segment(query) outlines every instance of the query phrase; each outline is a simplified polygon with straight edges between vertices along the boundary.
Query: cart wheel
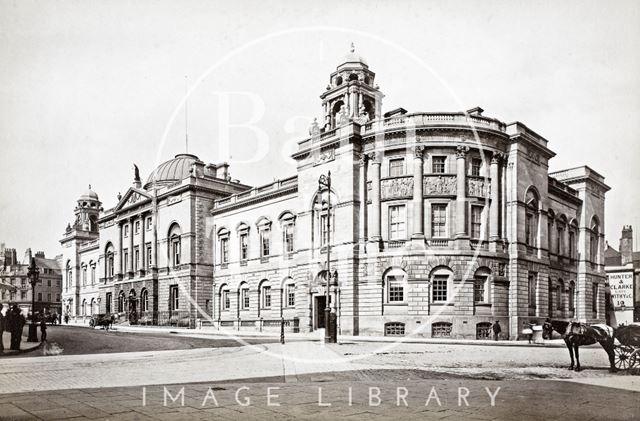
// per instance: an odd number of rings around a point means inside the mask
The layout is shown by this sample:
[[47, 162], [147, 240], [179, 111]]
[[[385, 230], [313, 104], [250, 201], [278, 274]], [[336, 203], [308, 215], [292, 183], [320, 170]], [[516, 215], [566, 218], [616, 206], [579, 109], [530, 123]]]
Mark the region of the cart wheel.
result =
[[614, 361], [615, 367], [622, 370], [626, 370], [632, 367], [636, 363], [637, 358], [634, 354], [633, 350], [629, 347], [625, 346], [616, 346], [614, 349], [615, 358]]

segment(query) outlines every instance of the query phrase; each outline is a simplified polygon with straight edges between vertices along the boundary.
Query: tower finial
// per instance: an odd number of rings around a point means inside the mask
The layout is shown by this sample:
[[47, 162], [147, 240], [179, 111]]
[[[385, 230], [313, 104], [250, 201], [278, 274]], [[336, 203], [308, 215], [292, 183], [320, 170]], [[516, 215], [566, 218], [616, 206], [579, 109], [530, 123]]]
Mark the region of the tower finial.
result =
[[351, 42], [350, 51], [352, 53], [356, 52], [355, 51], [355, 47], [354, 42]]
[[88, 185], [89, 190], [91, 190], [91, 184]]

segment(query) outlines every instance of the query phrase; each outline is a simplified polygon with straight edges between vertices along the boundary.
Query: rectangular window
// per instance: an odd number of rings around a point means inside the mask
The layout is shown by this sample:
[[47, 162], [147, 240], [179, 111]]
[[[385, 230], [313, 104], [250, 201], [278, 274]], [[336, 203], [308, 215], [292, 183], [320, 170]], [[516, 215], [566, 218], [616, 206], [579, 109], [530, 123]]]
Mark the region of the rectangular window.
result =
[[395, 159], [391, 159], [389, 162], [389, 176], [400, 176], [404, 175], [404, 159], [402, 158], [399, 158]]
[[295, 305], [295, 284], [288, 284], [287, 287], [287, 306], [290, 307], [294, 307]]
[[109, 277], [113, 277], [114, 273], [114, 258], [112, 253], [110, 253], [107, 258], [107, 276]]
[[249, 309], [250, 305], [250, 298], [249, 289], [244, 287], [241, 291], [241, 301], [242, 309]]
[[146, 218], [146, 228], [147, 230], [151, 230], [152, 226], [152, 219], [153, 218], [150, 217]]
[[476, 176], [480, 176], [480, 171], [482, 164], [482, 160], [478, 158], [472, 158], [471, 163], [471, 174], [469, 175]]
[[536, 301], [537, 273], [533, 272], [529, 272], [528, 279], [528, 306], [531, 310], [536, 308]]
[[536, 243], [535, 238], [535, 234], [537, 231], [535, 226], [535, 218], [532, 213], [526, 212], [525, 235], [525, 242], [527, 246], [535, 247]]
[[399, 276], [390, 276], [387, 278], [388, 286], [388, 303], [395, 302], [403, 302], [404, 298], [403, 277]]
[[51, 302], [51, 294], [49, 293], [47, 293], [47, 302]]
[[139, 269], [140, 265], [140, 255], [139, 248], [140, 247], [136, 246], [134, 248], [134, 262], [133, 260], [134, 266], [134, 270], [136, 271]]
[[244, 260], [243, 261], [248, 259], [248, 234], [241, 234], [240, 237], [240, 260]]
[[146, 265], [147, 267], [151, 267], [152, 261], [152, 248], [150, 243], [147, 243], [146, 248]]
[[171, 285], [169, 289], [170, 301], [170, 310], [174, 311], [179, 309], [179, 292], [178, 285]]
[[329, 238], [329, 234], [327, 230], [327, 223], [328, 219], [327, 214], [325, 214], [320, 216], [320, 234], [321, 246], [324, 246], [328, 244]]
[[126, 224], [124, 226], [124, 237], [128, 237], [129, 233], [129, 226], [130, 225]]
[[474, 280], [474, 302], [478, 303], [486, 301], [485, 297], [485, 293], [486, 277], [479, 277]]
[[129, 263], [129, 255], [128, 250], [125, 249], [123, 252], [123, 266], [124, 264], [123, 272], [124, 272], [128, 271]]
[[432, 291], [432, 302], [446, 302], [448, 297], [448, 276], [444, 275], [436, 275], [433, 280]]
[[260, 232], [261, 242], [261, 257], [268, 257], [270, 254], [270, 231], [269, 229], [265, 229]]
[[270, 308], [271, 306], [271, 288], [270, 286], [266, 286], [264, 287], [263, 288], [263, 308]]
[[229, 238], [222, 238], [220, 241], [220, 259], [221, 263], [228, 263], [228, 254]]
[[471, 206], [471, 236], [475, 239], [479, 239], [483, 237], [481, 229], [482, 227], [482, 219], [483, 207], [479, 206]]
[[140, 221], [136, 221], [135, 224], [135, 232], [137, 235], [140, 231]]
[[406, 240], [406, 207], [403, 205], [398, 205], [396, 206], [389, 206], [389, 240]]
[[59, 280], [56, 281], [56, 285], [59, 289], [61, 286], [61, 281]]
[[56, 302], [59, 302], [60, 300], [60, 294], [56, 294]]
[[47, 286], [50, 287], [51, 287], [51, 281], [49, 278], [47, 281]]
[[179, 237], [172, 239], [172, 246], [173, 266], [177, 266], [181, 264], [181, 241]]
[[[39, 292], [37, 297], [37, 301], [42, 301], [42, 293]], [[26, 296], [25, 290], [21, 292], [21, 297], [24, 299]]]
[[447, 223], [447, 218], [446, 214], [447, 210], [447, 205], [443, 204], [432, 204], [431, 209], [431, 214], [432, 218], [431, 225], [432, 237], [447, 237], [446, 227]]
[[294, 250], [294, 225], [292, 224], [288, 224], [284, 226], [284, 236], [285, 252], [288, 253], [292, 253]]
[[228, 290], [224, 290], [222, 293], [222, 306], [224, 310], [226, 310], [230, 309], [230, 297], [229, 292]]
[[445, 167], [446, 157], [442, 156], [433, 156], [432, 159], [432, 173], [437, 174], [441, 174], [445, 173]]

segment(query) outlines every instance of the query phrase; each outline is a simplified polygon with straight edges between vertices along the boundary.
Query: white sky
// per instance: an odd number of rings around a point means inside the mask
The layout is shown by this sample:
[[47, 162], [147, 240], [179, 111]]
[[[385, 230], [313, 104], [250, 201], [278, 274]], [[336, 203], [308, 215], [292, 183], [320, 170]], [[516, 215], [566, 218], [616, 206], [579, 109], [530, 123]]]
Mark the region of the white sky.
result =
[[[264, 100], [265, 114], [257, 125], [270, 136], [267, 157], [251, 164], [233, 163], [256, 156], [257, 140], [248, 130], [232, 132], [231, 175], [248, 184], [261, 184], [296, 173], [293, 165], [282, 157], [290, 154], [292, 141], [306, 136], [309, 118], [321, 115], [319, 95], [351, 41], [368, 61], [385, 96], [383, 111], [402, 106], [410, 111], [457, 111], [481, 105], [487, 115], [508, 123], [518, 119], [549, 140], [549, 147], [558, 154], [551, 162], [551, 170], [587, 164], [605, 176], [612, 189], [607, 195], [606, 238], [617, 249], [622, 224], [632, 224], [640, 236], [639, 190], [640, 172], [640, 1], [535, 1], [351, 1], [221, 2], [203, 1], [0, 1], [0, 241], [22, 253], [27, 246], [52, 256], [61, 252], [58, 241], [72, 216], [76, 198], [91, 184], [107, 209], [115, 205], [117, 192], [125, 192], [132, 180], [132, 162], [137, 163], [145, 180], [156, 164], [184, 150], [184, 117], [180, 109], [163, 147], [161, 139], [184, 94], [186, 74], [194, 90], [188, 102], [190, 151], [206, 162], [221, 162], [217, 100], [219, 91], [249, 91]], [[274, 33], [299, 27], [304, 31], [276, 36], [247, 46], [209, 74], [201, 85], [193, 85], [216, 61], [247, 43]], [[237, 98], [230, 103], [233, 122], [251, 118], [250, 102]], [[432, 72], [392, 45], [398, 45], [425, 61]], [[343, 31], [311, 29], [320, 26], [337, 27]], [[454, 93], [443, 87], [438, 76]]]

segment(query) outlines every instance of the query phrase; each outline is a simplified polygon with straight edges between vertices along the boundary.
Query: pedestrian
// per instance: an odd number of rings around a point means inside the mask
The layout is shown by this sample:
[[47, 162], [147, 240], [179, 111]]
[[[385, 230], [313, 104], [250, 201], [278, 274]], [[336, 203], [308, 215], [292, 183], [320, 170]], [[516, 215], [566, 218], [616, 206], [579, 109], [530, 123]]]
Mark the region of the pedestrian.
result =
[[19, 351], [23, 327], [25, 323], [24, 317], [21, 313], [21, 311], [15, 303], [11, 309], [11, 323], [10, 327], [11, 333], [11, 349]]
[[2, 313], [3, 306], [4, 305], [0, 304], [0, 353], [4, 352], [3, 336], [5, 329], [5, 325], [6, 321], [5, 317]]
[[499, 336], [501, 332], [501, 326], [499, 322], [500, 321], [495, 321], [495, 322], [492, 327], [494, 335], [494, 340], [497, 341], [499, 340]]
[[529, 322], [525, 324], [529, 327], [523, 329], [523, 334], [527, 335], [528, 339], [528, 343], [530, 344], [532, 343], [533, 331], [533, 327], [534, 327], [536, 323], [534, 321], [533, 323]]
[[67, 313], [65, 313], [64, 320], [65, 320], [65, 324], [68, 324], [69, 320], [69, 314]]
[[551, 323], [551, 319], [547, 317], [543, 325], [543, 339], [552, 339], [553, 327]]
[[41, 342], [45, 342], [47, 337], [47, 331], [46, 333], [47, 328], [46, 323], [46, 318], [44, 317], [42, 317], [40, 322], [41, 338]]

